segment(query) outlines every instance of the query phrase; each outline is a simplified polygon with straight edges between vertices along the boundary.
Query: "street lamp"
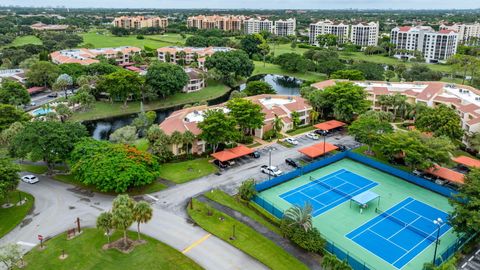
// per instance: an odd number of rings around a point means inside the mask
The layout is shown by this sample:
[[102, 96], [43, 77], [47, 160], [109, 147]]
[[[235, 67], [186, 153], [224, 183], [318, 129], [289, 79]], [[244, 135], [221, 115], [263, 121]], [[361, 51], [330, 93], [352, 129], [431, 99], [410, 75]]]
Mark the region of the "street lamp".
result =
[[[269, 151], [269, 168], [268, 168], [270, 171], [271, 167], [271, 156], [272, 150], [270, 147], [268, 153]], [[270, 173], [268, 174], [269, 180], [271, 180], [271, 174]]]
[[326, 157], [326, 152], [325, 154], [326, 148], [326, 141], [327, 131], [323, 130], [321, 133], [321, 134], [323, 137], [323, 152], [324, 150], [323, 155], [324, 160]]
[[437, 218], [437, 219], [432, 222], [437, 226], [437, 235], [435, 243], [435, 249], [434, 253], [433, 262], [432, 261], [433, 266], [437, 265], [435, 263], [437, 251], [439, 239], [440, 231], [440, 229], [444, 222], [443, 221], [441, 218]]

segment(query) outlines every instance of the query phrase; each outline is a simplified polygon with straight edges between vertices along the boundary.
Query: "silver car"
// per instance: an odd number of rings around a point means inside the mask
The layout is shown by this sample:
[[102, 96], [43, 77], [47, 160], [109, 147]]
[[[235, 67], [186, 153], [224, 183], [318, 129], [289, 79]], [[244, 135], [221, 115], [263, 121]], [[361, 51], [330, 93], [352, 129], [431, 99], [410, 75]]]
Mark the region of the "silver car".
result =
[[35, 183], [39, 182], [39, 180], [36, 176], [32, 175], [24, 175], [26, 176], [22, 176], [21, 179], [23, 182], [31, 184], [35, 184]]

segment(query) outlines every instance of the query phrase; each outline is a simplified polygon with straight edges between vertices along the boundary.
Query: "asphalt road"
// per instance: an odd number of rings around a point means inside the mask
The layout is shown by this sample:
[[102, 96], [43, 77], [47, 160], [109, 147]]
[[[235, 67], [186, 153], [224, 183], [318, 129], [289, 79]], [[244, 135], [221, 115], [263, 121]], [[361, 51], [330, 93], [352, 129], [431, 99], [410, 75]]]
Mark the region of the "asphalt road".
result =
[[[152, 194], [139, 196], [152, 203], [154, 210], [153, 220], [141, 227], [142, 232], [159, 240], [175, 248], [191, 258], [206, 269], [267, 269], [264, 265], [232, 246], [200, 228], [188, 223], [185, 208], [186, 203], [190, 198], [215, 188], [220, 188], [229, 193], [233, 194], [241, 182], [249, 178], [254, 178], [258, 181], [268, 180], [268, 176], [260, 172], [260, 165], [269, 164], [269, 154], [271, 149], [271, 164], [278, 166], [284, 171], [293, 170], [283, 161], [288, 157], [297, 159], [302, 157], [297, 149], [319, 142], [300, 136], [299, 145], [289, 148], [276, 144], [260, 149], [262, 155], [259, 159], [249, 158], [243, 158], [232, 167], [224, 171], [219, 175], [210, 175], [184, 184], [172, 186], [166, 190]], [[96, 218], [100, 213], [110, 209], [114, 197], [90, 192], [50, 179], [45, 176], [39, 176], [40, 182], [35, 185], [20, 183], [19, 189], [30, 193], [35, 196], [35, 205], [32, 213], [28, 215], [20, 225], [0, 240], [0, 244], [11, 242], [19, 243], [26, 252], [38, 243], [37, 237], [40, 233], [47, 239], [74, 227], [76, 218], [80, 218], [82, 226], [94, 227]], [[356, 143], [350, 136], [335, 135], [327, 138], [327, 142], [352, 146]]]

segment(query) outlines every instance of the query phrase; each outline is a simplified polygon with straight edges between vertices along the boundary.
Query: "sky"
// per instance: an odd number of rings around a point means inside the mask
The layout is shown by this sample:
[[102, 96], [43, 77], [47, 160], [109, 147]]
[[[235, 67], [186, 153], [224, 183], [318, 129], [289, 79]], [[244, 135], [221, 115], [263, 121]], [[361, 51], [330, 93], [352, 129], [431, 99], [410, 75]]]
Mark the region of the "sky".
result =
[[0, 6], [6, 6], [10, 5], [17, 6], [22, 6], [51, 7], [62, 6], [75, 8], [86, 7], [109, 8], [115, 7], [122, 8], [201, 8], [224, 9], [242, 8], [253, 9], [351, 9], [349, 8], [358, 9], [465, 9], [480, 8], [480, 1], [476, 0], [458, 0], [454, 1], [450, 0], [264, 0], [262, 1], [256, 0], [154, 0], [0, 0]]

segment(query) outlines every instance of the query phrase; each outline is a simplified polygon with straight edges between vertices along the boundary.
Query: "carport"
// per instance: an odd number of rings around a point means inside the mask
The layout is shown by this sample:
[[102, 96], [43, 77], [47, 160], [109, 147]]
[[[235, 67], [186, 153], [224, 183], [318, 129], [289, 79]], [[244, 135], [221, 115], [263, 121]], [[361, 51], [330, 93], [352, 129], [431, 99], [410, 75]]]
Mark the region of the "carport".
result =
[[255, 151], [243, 145], [239, 145], [239, 146], [230, 149], [226, 149], [222, 151], [211, 154], [211, 156], [220, 161], [223, 162], [238, 158], [246, 155], [251, 154]]
[[334, 120], [330, 120], [328, 121], [314, 125], [315, 128], [320, 130], [327, 131], [331, 131], [331, 130], [345, 126], [346, 124], [340, 121]]
[[459, 164], [469, 168], [480, 168], [480, 160], [472, 158], [465, 156], [459, 156], [451, 159], [453, 160], [453, 161]]
[[298, 151], [312, 159], [314, 159], [323, 155], [330, 152], [338, 149], [338, 147], [332, 144], [323, 142], [307, 147], [303, 148], [299, 150]]
[[435, 166], [431, 168], [426, 170], [426, 172], [430, 174], [438, 177], [454, 184], [460, 185], [464, 184], [464, 174], [457, 172], [447, 168], [436, 165]]

